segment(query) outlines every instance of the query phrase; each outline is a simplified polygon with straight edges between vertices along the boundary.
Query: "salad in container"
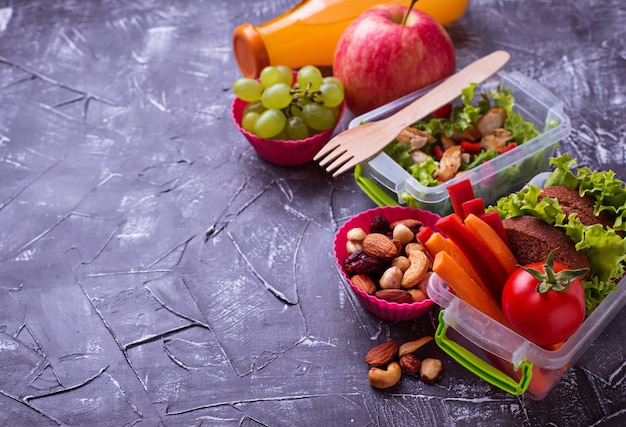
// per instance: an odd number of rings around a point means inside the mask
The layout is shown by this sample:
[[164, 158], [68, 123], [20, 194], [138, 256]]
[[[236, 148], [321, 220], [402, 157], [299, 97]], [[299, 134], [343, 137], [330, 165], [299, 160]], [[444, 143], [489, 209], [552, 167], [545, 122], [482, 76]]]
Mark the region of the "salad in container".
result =
[[[548, 159], [554, 155], [559, 141], [567, 136], [571, 130], [568, 116], [563, 111], [562, 102], [539, 84], [518, 72], [508, 73], [501, 71], [481, 85], [472, 84], [462, 91], [456, 101], [435, 111], [428, 117], [403, 130], [383, 151], [355, 168], [355, 178], [360, 187], [379, 205], [405, 205], [430, 210], [441, 215], [451, 213], [452, 206], [448, 197], [447, 187], [461, 180], [470, 180], [477, 196], [492, 204], [500, 196], [521, 189], [534, 175], [548, 170]], [[389, 116], [429, 90], [425, 88], [353, 119], [348, 126], [353, 127]]]

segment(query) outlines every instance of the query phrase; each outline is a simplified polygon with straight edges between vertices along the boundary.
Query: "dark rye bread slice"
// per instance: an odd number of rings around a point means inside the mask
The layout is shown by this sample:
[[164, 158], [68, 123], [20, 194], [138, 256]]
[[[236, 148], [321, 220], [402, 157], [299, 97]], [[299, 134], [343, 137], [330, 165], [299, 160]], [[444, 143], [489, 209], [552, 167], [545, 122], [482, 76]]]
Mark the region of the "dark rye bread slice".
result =
[[600, 223], [606, 229], [607, 226], [614, 227], [615, 220], [612, 215], [603, 210], [598, 217], [594, 213], [594, 198], [587, 196], [580, 196], [577, 190], [563, 186], [550, 186], [543, 189], [538, 198], [540, 200], [544, 197], [548, 197], [557, 199], [564, 213], [568, 216], [572, 213], [576, 213], [583, 224], [589, 226]]
[[[590, 268], [590, 264], [584, 253], [577, 251], [573, 241], [561, 230], [533, 216], [522, 216], [504, 220], [503, 224], [509, 241], [509, 247], [520, 265], [524, 265], [536, 262], [545, 262], [550, 251], [555, 250], [555, 261], [561, 263], [570, 269]], [[588, 275], [583, 276], [585, 280]]]

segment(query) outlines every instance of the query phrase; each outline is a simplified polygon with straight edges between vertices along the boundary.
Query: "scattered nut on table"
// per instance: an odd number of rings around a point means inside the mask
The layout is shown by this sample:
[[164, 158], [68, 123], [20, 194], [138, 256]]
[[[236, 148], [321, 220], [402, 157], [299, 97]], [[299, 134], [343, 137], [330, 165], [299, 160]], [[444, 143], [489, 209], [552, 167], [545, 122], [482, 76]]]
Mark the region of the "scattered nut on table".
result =
[[420, 372], [421, 360], [417, 356], [412, 353], [408, 353], [399, 358], [399, 364], [403, 372], [410, 375], [414, 375]]
[[432, 383], [436, 381], [441, 377], [443, 369], [443, 363], [438, 359], [431, 358], [427, 358], [422, 361], [420, 369], [420, 376], [422, 380], [427, 383]]
[[368, 375], [368, 379], [371, 385], [377, 388], [382, 389], [391, 387], [397, 384], [400, 380], [402, 375], [402, 371], [398, 362], [393, 361], [387, 365], [386, 369], [375, 367], [370, 368]]
[[393, 360], [397, 353], [399, 346], [395, 341], [391, 340], [378, 345], [370, 350], [365, 357], [365, 362], [369, 365], [374, 367], [378, 367], [387, 364]]
[[368, 379], [373, 387], [381, 389], [391, 387], [399, 382], [403, 373], [421, 378], [426, 383], [432, 383], [436, 381], [441, 377], [443, 369], [442, 363], [439, 359], [431, 358], [426, 358], [422, 360], [415, 353], [425, 345], [433, 341], [433, 336], [425, 336], [416, 340], [403, 343], [402, 345], [398, 345], [394, 340], [389, 340], [374, 347], [366, 354], [365, 361], [370, 367], [368, 374]]

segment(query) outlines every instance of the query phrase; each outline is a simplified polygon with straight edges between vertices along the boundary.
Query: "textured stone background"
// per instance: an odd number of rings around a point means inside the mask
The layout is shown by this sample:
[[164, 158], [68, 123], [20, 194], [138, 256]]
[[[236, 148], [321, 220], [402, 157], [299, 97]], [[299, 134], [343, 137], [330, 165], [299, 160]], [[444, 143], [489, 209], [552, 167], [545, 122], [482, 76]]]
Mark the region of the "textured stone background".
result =
[[[624, 309], [545, 400], [538, 402], [508, 395], [470, 374], [433, 346], [430, 354], [444, 359], [446, 374], [436, 386], [405, 378], [399, 386], [383, 393], [369, 387], [363, 356], [373, 344], [392, 338], [402, 341], [433, 332], [436, 310], [415, 321], [396, 324], [378, 320], [362, 309], [334, 267], [331, 246], [335, 231], [348, 217], [374, 206], [347, 174], [334, 181], [315, 164], [292, 169], [273, 166], [261, 161], [230, 121], [231, 82], [240, 75], [231, 50], [231, 31], [242, 22], [260, 24], [298, 3], [294, 0], [218, 1], [20, 1], [0, 1], [0, 424], [9, 426], [122, 425], [212, 426], [375, 425], [626, 425], [626, 313]], [[574, 129], [560, 147], [593, 168], [612, 168], [626, 180], [626, 12], [623, 1], [472, 0], [468, 14], [447, 28], [454, 41], [460, 66], [493, 50], [506, 49], [513, 55], [508, 70], [517, 70], [541, 83], [561, 99]]]

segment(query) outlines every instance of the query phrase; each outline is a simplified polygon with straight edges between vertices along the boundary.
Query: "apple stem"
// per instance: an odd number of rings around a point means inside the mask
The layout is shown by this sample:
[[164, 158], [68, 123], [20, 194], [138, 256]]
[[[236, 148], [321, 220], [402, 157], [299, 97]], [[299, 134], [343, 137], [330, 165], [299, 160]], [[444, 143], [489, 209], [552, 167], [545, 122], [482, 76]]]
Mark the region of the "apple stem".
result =
[[418, 0], [412, 0], [405, 14], [401, 23], [401, 25], [405, 25], [409, 15], [413, 7]]

